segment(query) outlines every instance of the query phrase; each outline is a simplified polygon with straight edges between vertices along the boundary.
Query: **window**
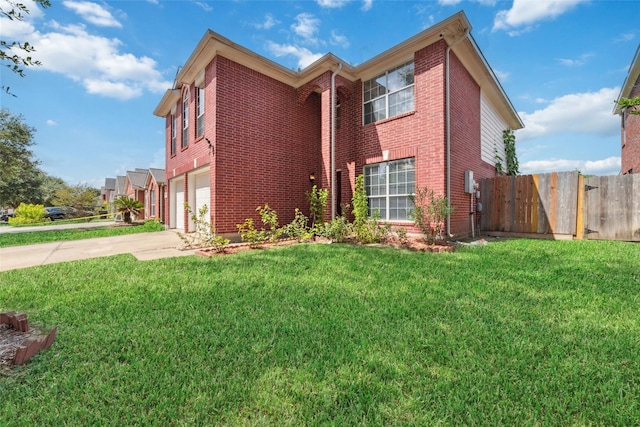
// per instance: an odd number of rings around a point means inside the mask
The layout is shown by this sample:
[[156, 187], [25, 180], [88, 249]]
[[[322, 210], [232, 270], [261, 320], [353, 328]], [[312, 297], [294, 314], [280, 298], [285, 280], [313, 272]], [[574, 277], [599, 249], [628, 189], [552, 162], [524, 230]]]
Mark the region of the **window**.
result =
[[370, 217], [377, 209], [380, 214], [380, 219], [388, 221], [410, 221], [410, 214], [413, 208], [413, 204], [409, 196], [414, 193], [415, 185], [415, 158], [408, 158], [400, 160], [370, 165], [364, 167], [365, 190], [368, 196]]
[[363, 83], [364, 120], [364, 124], [370, 123], [381, 120], [414, 110], [414, 62], [409, 62], [367, 81]]
[[176, 153], [177, 146], [176, 141], [177, 140], [176, 117], [177, 116], [173, 115], [171, 117], [171, 155], [175, 155]]
[[155, 205], [156, 207], [155, 198], [155, 188], [152, 188], [150, 191], [150, 196], [149, 194], [150, 200], [149, 199], [150, 211], [150, 215], [151, 217], [155, 217]]
[[335, 112], [336, 116], [335, 123], [337, 129], [340, 129], [341, 125], [341, 103], [339, 98], [337, 99], [336, 100]]
[[196, 133], [196, 137], [200, 137], [204, 135], [204, 115], [205, 105], [204, 100], [205, 95], [204, 88], [200, 87], [196, 87], [196, 99], [197, 121], [196, 126], [197, 128]]
[[182, 135], [182, 148], [186, 148], [188, 145], [188, 139], [189, 105], [189, 93], [188, 89], [183, 93], [182, 112], [182, 125], [183, 130]]

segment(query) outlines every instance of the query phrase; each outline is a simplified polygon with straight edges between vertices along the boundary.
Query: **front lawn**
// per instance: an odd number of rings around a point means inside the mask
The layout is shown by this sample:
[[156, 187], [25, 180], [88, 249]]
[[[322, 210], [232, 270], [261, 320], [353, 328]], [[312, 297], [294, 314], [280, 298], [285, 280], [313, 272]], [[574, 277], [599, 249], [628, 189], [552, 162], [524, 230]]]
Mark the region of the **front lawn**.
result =
[[37, 267], [0, 273], [0, 310], [27, 311], [31, 322], [47, 327], [60, 326], [54, 346], [10, 373], [0, 373], [0, 420], [6, 425], [368, 425], [588, 425], [625, 426], [640, 424], [640, 245], [616, 242], [511, 240], [445, 254], [418, 253], [375, 247], [305, 244], [211, 258], [183, 257], [141, 263], [128, 255]]
[[0, 234], [0, 248], [5, 247], [26, 245], [59, 241], [63, 241], [87, 239], [102, 237], [108, 237], [147, 232], [164, 230], [164, 226], [149, 220], [145, 225], [131, 226], [122, 225], [116, 226], [110, 225], [113, 223], [105, 223], [105, 227], [91, 228], [67, 229], [44, 231], [37, 231]]

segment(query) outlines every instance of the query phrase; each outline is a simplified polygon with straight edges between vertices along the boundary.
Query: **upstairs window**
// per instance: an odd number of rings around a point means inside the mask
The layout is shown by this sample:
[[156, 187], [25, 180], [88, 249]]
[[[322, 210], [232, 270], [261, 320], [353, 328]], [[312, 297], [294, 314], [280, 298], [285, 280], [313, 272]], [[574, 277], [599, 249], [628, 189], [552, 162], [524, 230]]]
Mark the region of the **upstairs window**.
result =
[[196, 137], [202, 137], [204, 134], [204, 127], [205, 97], [205, 93], [204, 88], [200, 87], [196, 87], [196, 110], [197, 114], [196, 125], [197, 129], [196, 130]]
[[176, 154], [177, 146], [177, 129], [176, 116], [172, 114], [171, 119], [171, 155], [175, 155]]
[[411, 61], [384, 73], [374, 78], [363, 83], [364, 124], [368, 124], [414, 110], [414, 63]]
[[414, 206], [410, 196], [414, 194], [415, 188], [415, 158], [409, 158], [370, 165], [364, 167], [365, 190], [368, 197], [369, 213], [372, 217], [376, 210], [379, 212], [381, 221], [411, 221], [411, 212]]
[[188, 145], [188, 137], [189, 115], [189, 91], [188, 89], [184, 91], [182, 105], [182, 148], [186, 148]]

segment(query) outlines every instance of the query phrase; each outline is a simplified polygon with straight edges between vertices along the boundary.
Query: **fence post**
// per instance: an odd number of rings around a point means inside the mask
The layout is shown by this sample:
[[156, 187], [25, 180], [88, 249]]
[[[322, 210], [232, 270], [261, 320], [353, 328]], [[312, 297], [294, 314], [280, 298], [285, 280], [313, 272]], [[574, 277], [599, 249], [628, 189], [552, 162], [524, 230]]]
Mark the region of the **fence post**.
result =
[[576, 240], [584, 240], [584, 198], [585, 192], [584, 183], [584, 179], [583, 175], [579, 174], [578, 177], [577, 205], [576, 226]]

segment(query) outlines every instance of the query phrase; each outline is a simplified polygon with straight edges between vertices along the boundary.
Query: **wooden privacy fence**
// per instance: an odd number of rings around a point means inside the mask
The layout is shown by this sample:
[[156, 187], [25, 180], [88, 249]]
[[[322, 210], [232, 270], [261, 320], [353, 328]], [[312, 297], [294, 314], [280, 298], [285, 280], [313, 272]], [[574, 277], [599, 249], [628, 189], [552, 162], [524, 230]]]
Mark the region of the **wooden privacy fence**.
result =
[[514, 176], [506, 176], [480, 180], [481, 199], [483, 206], [481, 213], [481, 231], [485, 231], [530, 235], [536, 235], [541, 237], [640, 241], [640, 175], [609, 176], [603, 177], [584, 177], [575, 172], [556, 173]]

